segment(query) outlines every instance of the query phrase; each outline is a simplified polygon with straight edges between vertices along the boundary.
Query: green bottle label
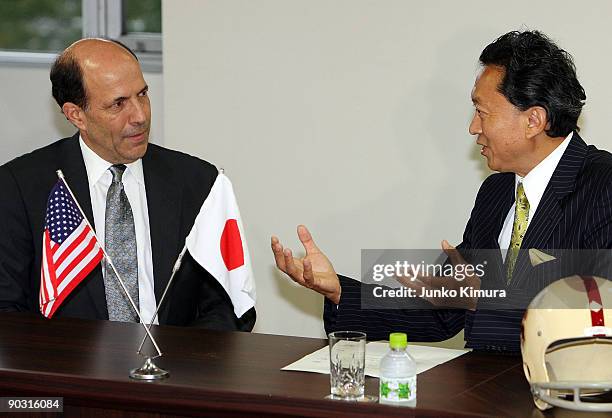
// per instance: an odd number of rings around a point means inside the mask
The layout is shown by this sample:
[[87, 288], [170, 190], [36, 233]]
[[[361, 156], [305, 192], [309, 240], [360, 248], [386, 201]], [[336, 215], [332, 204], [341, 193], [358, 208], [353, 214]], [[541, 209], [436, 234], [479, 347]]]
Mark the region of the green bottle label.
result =
[[379, 397], [381, 401], [399, 402], [400, 403], [413, 401], [416, 397], [416, 376], [408, 378], [390, 378], [380, 377], [380, 384]]

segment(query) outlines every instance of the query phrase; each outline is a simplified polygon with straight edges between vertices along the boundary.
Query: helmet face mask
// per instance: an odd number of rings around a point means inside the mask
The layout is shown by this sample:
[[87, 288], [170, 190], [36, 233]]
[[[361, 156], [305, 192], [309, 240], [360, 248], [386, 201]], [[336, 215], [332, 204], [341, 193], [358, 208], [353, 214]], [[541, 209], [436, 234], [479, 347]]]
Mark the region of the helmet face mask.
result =
[[[549, 382], [532, 382], [531, 388], [535, 403], [540, 409], [545, 409], [555, 406], [584, 411], [612, 411], [612, 403], [599, 403], [589, 402], [590, 398], [612, 389], [612, 338], [584, 338], [562, 342], [549, 347], [545, 356], [545, 364], [549, 378]], [[573, 396], [573, 400], [563, 399], [568, 395]], [[575, 380], [580, 376], [587, 380]]]
[[[574, 410], [591, 411], [612, 411], [612, 403], [598, 403], [592, 401], [592, 397], [612, 390], [612, 308], [612, 294], [612, 283], [605, 279], [589, 277], [572, 276], [554, 282], [541, 291], [534, 299], [527, 309], [523, 318], [521, 333], [521, 348], [525, 375], [530, 384], [536, 406], [542, 410], [557, 406]], [[567, 395], [573, 396], [573, 400], [566, 399]]]

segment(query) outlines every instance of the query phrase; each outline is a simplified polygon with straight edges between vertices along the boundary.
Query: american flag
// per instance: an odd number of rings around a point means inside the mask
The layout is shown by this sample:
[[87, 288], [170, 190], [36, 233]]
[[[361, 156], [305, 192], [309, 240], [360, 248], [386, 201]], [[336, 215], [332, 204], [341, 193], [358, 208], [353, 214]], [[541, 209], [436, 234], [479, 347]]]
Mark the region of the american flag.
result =
[[61, 304], [70, 293], [97, 265], [103, 257], [103, 253], [92, 230], [88, 224], [69, 191], [63, 179], [59, 179], [52, 189], [48, 199], [43, 237], [40, 295], [39, 294], [40, 311], [46, 318], [51, 318]]

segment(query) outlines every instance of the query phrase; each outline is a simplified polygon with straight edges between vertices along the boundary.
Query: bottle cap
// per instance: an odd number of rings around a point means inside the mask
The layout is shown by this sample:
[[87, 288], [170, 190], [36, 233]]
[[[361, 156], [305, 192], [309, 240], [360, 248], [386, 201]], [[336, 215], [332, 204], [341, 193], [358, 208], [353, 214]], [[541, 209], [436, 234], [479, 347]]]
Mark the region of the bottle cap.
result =
[[406, 333], [391, 333], [389, 337], [389, 342], [390, 348], [395, 349], [402, 349], [407, 347], [407, 337]]

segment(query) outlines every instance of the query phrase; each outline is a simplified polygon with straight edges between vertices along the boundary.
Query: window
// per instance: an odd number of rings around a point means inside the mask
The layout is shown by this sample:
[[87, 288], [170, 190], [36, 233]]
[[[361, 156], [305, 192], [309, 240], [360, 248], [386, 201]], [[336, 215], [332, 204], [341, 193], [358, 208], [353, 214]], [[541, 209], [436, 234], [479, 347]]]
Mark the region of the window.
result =
[[125, 21], [125, 26], [128, 33], [153, 33], [157, 34], [161, 33], [161, 1], [123, 0], [123, 13]]
[[33, 52], [52, 52], [60, 50], [81, 37], [82, 31], [82, 17], [81, 0], [67, 0], [63, 1], [49, 0], [2, 0], [0, 4], [0, 48], [8, 50], [25, 50]]
[[98, 36], [118, 39], [136, 52], [144, 70], [158, 72], [162, 70], [161, 11], [161, 0], [1, 0], [0, 5], [0, 62], [7, 63], [47, 65], [53, 61], [57, 52], [63, 50], [67, 45], [84, 36]]

